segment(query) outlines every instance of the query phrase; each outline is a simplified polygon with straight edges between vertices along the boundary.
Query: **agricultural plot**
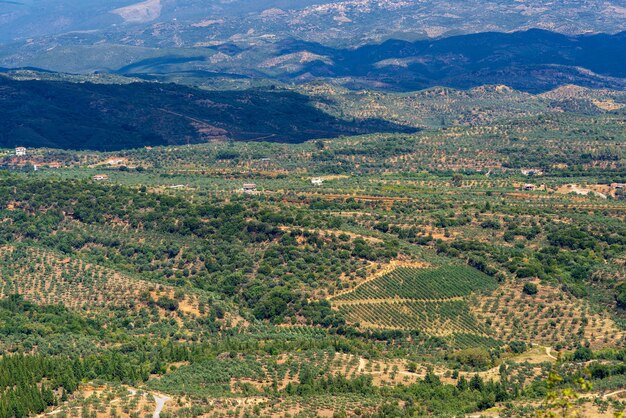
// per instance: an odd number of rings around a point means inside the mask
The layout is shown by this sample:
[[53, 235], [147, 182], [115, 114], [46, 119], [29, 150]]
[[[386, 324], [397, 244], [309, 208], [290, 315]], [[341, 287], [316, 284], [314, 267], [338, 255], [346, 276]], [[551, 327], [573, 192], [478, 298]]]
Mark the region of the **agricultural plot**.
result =
[[549, 285], [540, 285], [538, 294], [531, 296], [523, 292], [521, 282], [507, 285], [490, 295], [477, 297], [476, 304], [472, 303], [471, 310], [481, 323], [489, 324], [495, 332], [495, 337], [506, 341], [517, 340], [550, 346], [574, 348], [582, 341], [588, 341], [593, 347], [619, 346], [624, 344], [626, 336], [623, 330], [620, 330], [609, 316], [592, 310], [586, 301], [578, 299]]
[[[75, 311], [96, 312], [112, 308], [121, 308], [137, 311], [151, 302], [163, 298], [170, 300], [174, 298], [175, 291], [172, 287], [154, 284], [124, 275], [114, 270], [89, 263], [79, 259], [64, 257], [60, 253], [32, 247], [24, 247], [2, 246], [0, 250], [0, 297], [15, 294], [23, 295], [26, 299], [38, 304], [47, 305], [59, 304]], [[200, 316], [198, 298], [190, 293], [179, 298], [176, 309], [180, 312]]]
[[474, 292], [482, 292], [494, 289], [498, 285], [495, 279], [470, 267], [450, 265], [433, 268], [422, 268], [400, 267], [364, 282], [351, 291], [339, 295], [331, 299], [332, 305], [343, 314], [348, 321], [365, 328], [376, 329], [419, 330], [429, 335], [443, 336], [454, 334], [488, 334], [488, 328], [479, 324], [471, 313], [465, 297]]
[[239, 355], [233, 358], [225, 354], [213, 359], [182, 366], [160, 379], [156, 379], [149, 382], [150, 388], [180, 395], [186, 394], [192, 397], [218, 396], [226, 396], [230, 394], [255, 393], [261, 394], [268, 389], [284, 389], [289, 384], [298, 383], [300, 374], [315, 370], [316, 372], [333, 373], [341, 372], [346, 375], [351, 371], [355, 372], [358, 359], [354, 362], [352, 368], [337, 370], [336, 363], [341, 355], [331, 350], [305, 350], [300, 352], [285, 354], [276, 357], [251, 355]]
[[442, 302], [430, 302], [408, 301], [373, 303], [366, 303], [340, 306], [340, 310], [348, 320], [367, 328], [377, 328], [411, 330], [420, 330], [430, 335], [448, 335], [454, 333], [481, 333], [487, 330], [480, 326], [471, 314], [467, 303], [461, 299]]
[[156, 406], [153, 395], [142, 391], [128, 388], [119, 384], [99, 386], [94, 386], [88, 384], [80, 388], [80, 391], [74, 394], [72, 398], [55, 410], [54, 415], [70, 417], [89, 417], [93, 416], [98, 417], [126, 417], [152, 416]]
[[62, 304], [70, 308], [92, 310], [112, 305], [126, 306], [136, 300], [141, 292], [148, 290], [147, 283], [125, 277], [112, 270], [90, 264], [81, 260], [63, 258], [60, 254], [35, 248], [15, 247], [4, 246], [0, 250], [0, 268], [2, 272], [2, 295], [22, 294], [34, 302], [41, 304]]
[[425, 300], [434, 301], [465, 296], [472, 292], [494, 290], [497, 285], [496, 280], [470, 267], [450, 265], [432, 269], [424, 269], [399, 267], [391, 272], [373, 280], [365, 282], [352, 291], [332, 298], [336, 302], [363, 300], [398, 299]]
[[325, 394], [323, 395], [291, 396], [287, 397], [271, 397], [251, 396], [244, 398], [231, 398], [227, 397], [214, 399], [210, 407], [205, 408], [206, 416], [226, 417], [231, 416], [247, 416], [282, 417], [294, 416], [303, 417], [332, 417], [338, 411], [346, 414], [341, 416], [353, 416], [349, 411], [357, 411], [363, 414], [371, 414], [376, 411], [384, 398], [377, 395], [364, 396], [360, 394]]

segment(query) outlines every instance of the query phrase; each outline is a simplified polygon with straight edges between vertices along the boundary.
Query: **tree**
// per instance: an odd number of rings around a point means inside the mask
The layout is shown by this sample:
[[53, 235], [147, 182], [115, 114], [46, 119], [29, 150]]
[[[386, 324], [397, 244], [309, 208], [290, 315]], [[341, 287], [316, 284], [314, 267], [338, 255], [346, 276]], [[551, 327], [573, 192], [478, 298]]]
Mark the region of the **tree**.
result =
[[520, 354], [526, 351], [527, 350], [527, 346], [525, 342], [521, 341], [511, 341], [509, 344], [510, 351], [516, 354]]
[[485, 348], [477, 347], [475, 348], [470, 348], [462, 350], [456, 353], [455, 357], [459, 363], [473, 367], [483, 368], [488, 366], [491, 362], [491, 357], [488, 351]]
[[407, 364], [407, 371], [411, 373], [416, 373], [417, 369], [417, 363], [416, 363], [412, 361]]
[[580, 393], [588, 391], [592, 389], [591, 383], [587, 382], [584, 378], [580, 377], [574, 380], [573, 385], [568, 387], [563, 387], [563, 378], [558, 373], [555, 365], [550, 373], [546, 383], [548, 391], [540, 409], [537, 414], [537, 418], [566, 418], [578, 416], [583, 416], [574, 403], [580, 397]]
[[589, 361], [593, 358], [593, 354], [590, 348], [581, 346], [579, 347], [578, 347], [574, 353], [573, 358], [575, 361], [584, 362]]
[[616, 302], [618, 307], [622, 309], [626, 309], [626, 283], [623, 283], [617, 287]]
[[526, 282], [523, 288], [523, 292], [528, 295], [534, 295], [538, 293], [538, 288], [536, 284], [531, 282]]
[[470, 379], [469, 384], [469, 388], [473, 390], [482, 391], [484, 387], [484, 382], [482, 378], [477, 374], [476, 374]]

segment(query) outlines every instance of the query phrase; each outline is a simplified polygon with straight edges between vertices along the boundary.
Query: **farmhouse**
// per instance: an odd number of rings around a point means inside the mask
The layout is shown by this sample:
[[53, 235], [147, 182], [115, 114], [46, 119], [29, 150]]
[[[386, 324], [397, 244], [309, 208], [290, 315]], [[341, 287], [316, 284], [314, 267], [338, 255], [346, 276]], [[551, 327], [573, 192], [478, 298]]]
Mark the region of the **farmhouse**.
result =
[[16, 147], [15, 150], [15, 155], [18, 156], [25, 156], [27, 151], [25, 147]]
[[321, 186], [323, 184], [324, 180], [321, 178], [313, 178], [312, 180], [311, 178], [311, 183], [315, 186]]
[[537, 189], [536, 185], [532, 184], [524, 184], [522, 188], [522, 190], [527, 191], [535, 191]]
[[95, 181], [104, 181], [109, 179], [108, 175], [104, 174], [97, 174], [99, 175], [95, 175], [91, 178]]
[[257, 193], [257, 188], [256, 184], [255, 184], [249, 183], [251, 184], [244, 184], [243, 187], [243, 192], [247, 194], [253, 194]]

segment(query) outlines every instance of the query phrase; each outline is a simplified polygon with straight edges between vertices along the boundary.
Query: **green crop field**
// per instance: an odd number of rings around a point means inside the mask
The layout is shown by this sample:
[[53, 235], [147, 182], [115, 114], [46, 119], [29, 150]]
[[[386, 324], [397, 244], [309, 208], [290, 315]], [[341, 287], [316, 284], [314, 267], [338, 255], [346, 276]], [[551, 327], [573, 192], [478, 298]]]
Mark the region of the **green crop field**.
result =
[[371, 300], [378, 299], [392, 299], [437, 300], [465, 296], [473, 292], [494, 290], [497, 285], [497, 280], [470, 267], [462, 266], [444, 266], [437, 268], [408, 268], [400, 267], [389, 273], [364, 283], [352, 291], [333, 298], [336, 301], [351, 301], [363, 299]]
[[430, 335], [448, 335], [454, 333], [481, 333], [487, 331], [480, 326], [472, 315], [466, 302], [456, 301], [435, 302], [401, 301], [395, 302], [369, 303], [365, 302], [339, 306], [339, 309], [349, 321], [367, 327], [407, 330], [418, 330]]

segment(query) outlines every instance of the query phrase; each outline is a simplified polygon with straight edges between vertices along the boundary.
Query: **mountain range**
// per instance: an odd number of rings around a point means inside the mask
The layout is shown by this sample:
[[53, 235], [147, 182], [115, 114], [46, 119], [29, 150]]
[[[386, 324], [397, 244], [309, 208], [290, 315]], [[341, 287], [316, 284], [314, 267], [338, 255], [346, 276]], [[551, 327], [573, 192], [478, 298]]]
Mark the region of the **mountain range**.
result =
[[537, 93], [568, 84], [594, 88], [624, 89], [626, 72], [626, 8], [621, 1], [567, 0], [548, 6], [541, 0], [471, 0], [467, 1], [347, 0], [341, 1], [319, 0], [225, 0], [211, 1], [147, 0], [136, 4], [129, 0], [113, 0], [108, 2], [61, 0], [0, 0], [0, 68], [32, 68], [71, 73], [111, 73], [187, 83], [203, 83], [213, 78], [299, 83], [317, 80], [330, 81], [353, 89], [368, 88], [407, 91], [439, 86], [470, 88], [486, 84], [506, 84], [516, 89]]
[[505, 33], [489, 32], [430, 40], [410, 41], [394, 40], [353, 48], [335, 48], [317, 43], [293, 39], [249, 45], [230, 43], [204, 47], [168, 49], [109, 44], [60, 46], [46, 51], [33, 51], [28, 48], [16, 50], [5, 49], [0, 55], [0, 66], [9, 68], [32, 67], [71, 73], [105, 72], [168, 81], [204, 82], [211, 78], [246, 79], [266, 79], [289, 83], [299, 83], [317, 80], [330, 81], [351, 88], [367, 88], [408, 91], [438, 86], [470, 88], [487, 84], [506, 84], [513, 88], [534, 93], [547, 91], [563, 85], [572, 84], [594, 88], [626, 89], [626, 33], [570, 36], [542, 30], [533, 29], [523, 32]]
[[411, 40], [490, 31], [510, 32], [537, 28], [568, 34], [597, 32], [614, 33], [625, 30], [626, 6], [619, 0], [564, 0], [548, 4], [540, 0], [449, 0], [443, 1], [421, 0], [417, 1], [399, 0], [212, 0], [147, 0], [140, 2], [129, 0], [113, 0], [105, 2], [93, 0], [2, 0], [0, 4], [0, 42], [9, 43], [17, 41], [44, 42], [51, 46], [68, 42], [93, 44], [98, 42], [149, 47], [191, 47], [232, 42], [254, 43], [293, 38], [334, 46], [353, 47], [369, 43], [378, 43], [391, 38]]

